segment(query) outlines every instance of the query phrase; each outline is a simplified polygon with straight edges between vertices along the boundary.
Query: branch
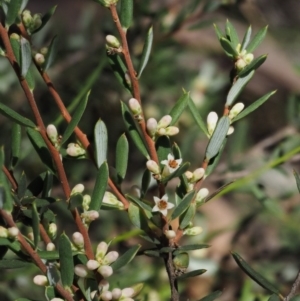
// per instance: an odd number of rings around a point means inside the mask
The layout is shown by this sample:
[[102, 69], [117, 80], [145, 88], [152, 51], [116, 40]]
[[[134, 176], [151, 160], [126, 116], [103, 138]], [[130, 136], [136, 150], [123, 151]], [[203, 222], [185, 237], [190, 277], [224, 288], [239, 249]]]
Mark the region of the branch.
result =
[[289, 301], [296, 295], [298, 287], [299, 287], [300, 283], [300, 270], [299, 270], [295, 280], [293, 284], [290, 292], [283, 300], [284, 301]]

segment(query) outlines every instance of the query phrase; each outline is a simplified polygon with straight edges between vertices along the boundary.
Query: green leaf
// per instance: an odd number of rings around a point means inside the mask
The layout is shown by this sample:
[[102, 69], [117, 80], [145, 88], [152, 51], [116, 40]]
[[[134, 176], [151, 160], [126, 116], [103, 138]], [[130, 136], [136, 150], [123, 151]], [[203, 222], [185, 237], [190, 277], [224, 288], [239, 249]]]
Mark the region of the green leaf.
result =
[[24, 172], [24, 170], [21, 175], [20, 179], [18, 183], [17, 195], [19, 199], [22, 199], [24, 197], [27, 187], [27, 183], [26, 176]]
[[40, 131], [34, 130], [36, 129], [27, 128], [27, 134], [34, 148], [35, 149], [44, 165], [53, 173], [55, 174], [55, 169], [53, 165], [52, 157], [42, 137], [39, 132]]
[[33, 67], [32, 64], [29, 68], [29, 69], [25, 77], [25, 79], [31, 92], [34, 90], [35, 86], [35, 82], [33, 73], [34, 71], [32, 69]]
[[204, 297], [197, 301], [212, 301], [218, 298], [222, 293], [222, 291], [216, 291]]
[[172, 117], [172, 120], [170, 124], [171, 126], [175, 124], [178, 120], [181, 115], [187, 106], [189, 101], [189, 92], [184, 92], [184, 93], [179, 99], [176, 103], [174, 107], [172, 109], [169, 115]]
[[186, 195], [181, 201], [175, 208], [171, 216], [171, 220], [173, 220], [178, 217], [186, 211], [189, 207], [191, 203], [195, 196], [195, 191], [193, 190], [187, 194]]
[[175, 159], [179, 159], [182, 158], [181, 151], [177, 143], [175, 141], [172, 146], [172, 152], [174, 156]]
[[185, 252], [183, 252], [181, 253], [176, 255], [173, 259], [173, 263], [175, 268], [180, 270], [184, 270], [188, 267], [189, 263], [189, 254]]
[[69, 200], [68, 207], [68, 209], [72, 211], [73, 210], [76, 208], [82, 208], [83, 201], [83, 197], [82, 194], [78, 194], [80, 193], [72, 195], [71, 196]]
[[117, 173], [121, 178], [123, 180], [125, 178], [127, 169], [128, 162], [129, 146], [128, 141], [125, 134], [122, 134], [118, 140], [116, 148], [116, 169]]
[[231, 106], [242, 91], [243, 89], [253, 76], [255, 72], [254, 70], [252, 71], [244, 77], [239, 77], [235, 83], [232, 86], [227, 96], [226, 102], [226, 106]]
[[101, 207], [103, 200], [103, 199], [107, 186], [109, 175], [108, 167], [107, 162], [103, 162], [98, 171], [93, 191], [91, 198], [91, 202], [89, 208], [89, 210], [94, 210], [99, 211]]
[[6, 14], [5, 23], [7, 27], [8, 27], [13, 24], [16, 20], [16, 18], [17, 18], [22, 4], [22, 0], [14, 0], [7, 3], [8, 7], [7, 13]]
[[141, 198], [143, 198], [146, 194], [148, 190], [151, 180], [151, 172], [147, 169], [146, 169], [143, 174], [142, 178], [141, 189]]
[[257, 283], [261, 286], [269, 291], [278, 295], [279, 293], [278, 287], [277, 287], [272, 284], [261, 275], [250, 267], [238, 253], [234, 252], [232, 252], [232, 255], [234, 259], [240, 268], [251, 278]]
[[232, 121], [232, 123], [247, 116], [249, 114], [255, 110], [267, 101], [272, 95], [276, 93], [276, 90], [273, 91], [268, 93], [263, 96], [250, 105], [235, 117]]
[[57, 5], [53, 6], [46, 14], [45, 13], [41, 19], [42, 23], [40, 27], [34, 30], [32, 33], [33, 34], [41, 30], [48, 22], [52, 16], [54, 14], [57, 7]]
[[148, 219], [146, 216], [145, 212], [138, 206], [133, 203], [130, 203], [128, 208], [128, 212], [129, 218], [133, 225], [138, 228], [144, 230], [142, 231], [147, 231], [149, 227], [148, 224]]
[[[12, 212], [13, 208], [13, 199], [11, 193], [11, 189], [7, 179], [1, 167], [0, 171], [0, 209], [2, 209], [10, 213]], [[4, 147], [3, 149], [3, 145], [0, 149], [0, 167], [4, 166], [5, 162]]]
[[232, 45], [235, 50], [236, 48], [239, 43], [239, 38], [235, 28], [234, 27], [229, 21], [228, 19], [226, 22], [226, 33], [229, 38]]
[[53, 184], [53, 174], [47, 171], [45, 175], [43, 186], [42, 195], [43, 199], [44, 198], [50, 197]]
[[[48, 260], [50, 261], [59, 259], [59, 251], [43, 251], [37, 250], [37, 253], [41, 259]], [[74, 256], [78, 254], [78, 252], [76, 251], [74, 252], [72, 252], [72, 256]]]
[[178, 177], [179, 177], [185, 173], [189, 168], [190, 167], [190, 163], [189, 162], [185, 162], [187, 163], [182, 164], [179, 168], [174, 171], [176, 172], [171, 173], [171, 174], [161, 180], [161, 182], [166, 183], [172, 179]]
[[40, 234], [39, 225], [40, 221], [39, 214], [37, 210], [36, 204], [33, 201], [32, 208], [32, 225], [34, 240], [34, 245], [35, 249], [36, 249], [39, 242]]
[[33, 301], [35, 300], [24, 298], [19, 298], [14, 301]]
[[219, 152], [227, 135], [228, 130], [230, 125], [230, 120], [228, 116], [223, 116], [219, 121], [217, 124], [216, 128], [213, 133], [211, 138], [210, 138], [206, 151], [205, 159], [208, 161], [215, 157]]
[[65, 288], [71, 287], [72, 283], [73, 283], [74, 273], [74, 267], [72, 251], [71, 244], [68, 237], [67, 237], [65, 233], [63, 233], [59, 238], [59, 245], [58, 252], [59, 250], [60, 267], [61, 279], [62, 283]]
[[45, 289], [45, 295], [48, 301], [50, 301], [56, 297], [55, 290], [54, 286], [46, 286]]
[[147, 204], [136, 197], [132, 196], [128, 194], [126, 194], [126, 198], [130, 199], [129, 200], [133, 202], [137, 205], [144, 210], [149, 211], [147, 212], [152, 212], [152, 207]]
[[16, 241], [13, 241], [7, 238], [0, 238], [0, 246], [6, 246], [14, 252], [19, 252], [21, 249], [20, 243], [19, 242], [15, 240]]
[[250, 42], [246, 48], [246, 50], [248, 53], [252, 53], [259, 45], [262, 42], [266, 35], [268, 28], [268, 26], [266, 26], [260, 30], [254, 37], [252, 41]]
[[19, 160], [20, 156], [21, 138], [21, 126], [17, 123], [13, 123], [11, 137], [11, 151], [10, 164], [10, 168], [12, 169], [15, 167]]
[[75, 128], [78, 124], [85, 110], [88, 100], [90, 93], [90, 91], [89, 90], [85, 98], [83, 98], [81, 102], [78, 105], [71, 120], [66, 129], [64, 133], [62, 138], [61, 145], [63, 145], [69, 138], [72, 134]]
[[230, 56], [231, 57], [236, 57], [238, 56], [238, 52], [237, 51], [234, 47], [229, 40], [223, 37], [220, 40], [221, 45], [224, 50], [225, 50], [226, 54]]
[[296, 181], [298, 191], [300, 194], [300, 178], [298, 173], [294, 170], [293, 169], [293, 173]]
[[268, 300], [269, 301], [280, 301], [281, 300], [280, 297], [275, 294], [273, 294], [273, 296], [272, 294]]
[[212, 245], [204, 244], [193, 244], [191, 245], [187, 245], [178, 247], [178, 249], [172, 254], [176, 255], [179, 254], [183, 252], [189, 251], [202, 249], [204, 248], [208, 248]]
[[15, 269], [19, 268], [28, 267], [33, 264], [30, 262], [29, 262], [19, 259], [4, 259], [0, 260], [0, 269]]
[[148, 31], [147, 34], [143, 49], [138, 69], [137, 78], [140, 78], [142, 73], [146, 66], [148, 62], [150, 57], [153, 40], [153, 27], [151, 26]]
[[136, 125], [130, 112], [128, 108], [125, 103], [121, 102], [121, 106], [123, 119], [125, 123], [127, 129], [132, 139], [136, 146], [144, 156], [148, 159], [149, 159], [149, 157], [148, 152], [142, 139]]
[[179, 280], [187, 279], [188, 278], [198, 276], [203, 274], [208, 270], [202, 269], [198, 269], [200, 270], [196, 270], [186, 273], [185, 273], [182, 275], [176, 278]]
[[21, 125], [28, 127], [34, 128], [36, 127], [34, 123], [30, 120], [22, 116], [15, 111], [11, 109], [2, 103], [0, 103], [0, 113], [8, 118], [13, 121]]
[[142, 245], [138, 244], [132, 247], [128, 250], [122, 255], [114, 262], [111, 265], [111, 266], [113, 269], [115, 271], [121, 268], [131, 262], [134, 258], [136, 254], [141, 247], [141, 246]]
[[133, 0], [121, 0], [120, 13], [120, 20], [122, 27], [125, 31], [130, 27], [132, 23], [133, 13]]
[[57, 47], [58, 45], [57, 40], [57, 36], [54, 36], [48, 48], [48, 51], [45, 57], [45, 61], [42, 67], [44, 71], [48, 70], [53, 63], [55, 59], [57, 52]]
[[201, 116], [198, 112], [198, 108], [196, 106], [194, 102], [190, 96], [189, 100], [189, 104], [188, 105], [191, 113], [196, 122], [199, 127], [203, 132], [206, 136], [208, 136], [208, 132], [207, 129], [206, 124], [203, 120]]
[[[160, 162], [167, 159], [168, 155], [171, 154], [171, 147], [170, 140], [168, 136], [159, 136], [157, 140], [155, 144], [155, 145], [157, 152], [159, 162]], [[164, 165], [160, 163], [161, 167], [161, 169]]]
[[103, 162], [107, 160], [107, 150], [108, 138], [107, 129], [105, 124], [100, 118], [95, 125], [94, 133], [96, 149], [96, 160], [98, 168], [103, 164]]
[[261, 55], [255, 59], [248, 65], [243, 68], [238, 74], [239, 78], [240, 76], [244, 76], [251, 72], [253, 70], [255, 70], [259, 68], [265, 61], [267, 57], [267, 55]]
[[20, 65], [21, 69], [21, 73], [22, 77], [25, 77], [28, 71], [31, 64], [32, 58], [31, 52], [31, 48], [30, 44], [26, 38], [21, 37], [20, 44], [21, 48], [21, 63]]
[[185, 229], [193, 219], [195, 215], [196, 211], [196, 205], [197, 204], [193, 203], [188, 208], [180, 217], [180, 221], [179, 228], [181, 229]]
[[215, 32], [219, 40], [223, 37], [224, 37], [224, 35], [221, 30], [218, 26], [217, 24], [213, 24], [214, 26]]
[[249, 26], [244, 36], [241, 46], [241, 51], [246, 49], [247, 45], [248, 46], [250, 39], [251, 38], [252, 30], [251, 26]]

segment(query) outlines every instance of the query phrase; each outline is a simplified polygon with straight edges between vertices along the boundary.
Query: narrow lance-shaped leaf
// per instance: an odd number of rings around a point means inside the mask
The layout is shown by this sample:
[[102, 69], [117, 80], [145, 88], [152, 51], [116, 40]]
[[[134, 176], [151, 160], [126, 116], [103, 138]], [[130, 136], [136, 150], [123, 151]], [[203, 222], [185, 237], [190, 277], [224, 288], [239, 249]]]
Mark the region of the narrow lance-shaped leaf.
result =
[[8, 118], [13, 121], [19, 124], [27, 127], [34, 128], [36, 127], [34, 123], [30, 120], [22, 116], [15, 111], [11, 109], [7, 106], [2, 103], [0, 103], [0, 113]]
[[221, 30], [218, 26], [219, 25], [214, 24], [214, 26], [215, 32], [219, 40], [224, 36], [224, 35]]
[[238, 74], [239, 77], [242, 77], [249, 73], [253, 70], [255, 70], [259, 68], [265, 61], [267, 57], [267, 55], [261, 55], [253, 60], [250, 64], [243, 68]]
[[128, 250], [122, 255], [113, 263], [111, 265], [114, 271], [115, 271], [121, 268], [126, 265], [133, 260], [136, 254], [141, 247], [141, 245], [139, 244], [132, 247]]
[[226, 54], [230, 56], [231, 57], [236, 57], [238, 56], [238, 52], [237, 51], [233, 46], [229, 40], [223, 37], [220, 40], [221, 45], [224, 50], [225, 50]]
[[53, 63], [55, 59], [57, 51], [57, 36], [54, 36], [48, 48], [48, 51], [45, 57], [45, 61], [43, 65], [42, 66], [43, 70], [45, 71], [50, 68], [50, 67]]
[[89, 208], [89, 210], [96, 210], [96, 211], [100, 210], [103, 200], [103, 199], [107, 186], [109, 174], [107, 162], [103, 162], [98, 171], [94, 188], [91, 198], [91, 202]]
[[230, 41], [233, 47], [236, 48], [239, 42], [239, 38], [235, 28], [234, 27], [231, 22], [230, 23], [228, 19], [226, 22], [226, 33], [227, 35], [230, 39]]
[[2, 209], [10, 213], [12, 212], [13, 208], [13, 198], [12, 198], [10, 186], [8, 185], [8, 181], [4, 173], [2, 168], [3, 168], [5, 161], [4, 149], [3, 146], [0, 149], [0, 209]]
[[41, 26], [34, 30], [32, 33], [33, 34], [41, 30], [48, 22], [52, 16], [54, 14], [57, 7], [57, 5], [53, 6], [46, 14], [45, 13], [41, 19], [42, 23]]
[[185, 92], [184, 90], [184, 93], [179, 99], [176, 103], [174, 107], [172, 109], [169, 115], [172, 117], [172, 120], [170, 125], [174, 125], [178, 120], [181, 115], [187, 106], [189, 101], [189, 92]]
[[[280, 301], [281, 300], [280, 297], [275, 294], [271, 295], [271, 297], [267, 300], [270, 301]], [[293, 301], [293, 299], [290, 300]], [[296, 298], [295, 301], [297, 300]]]
[[207, 137], [208, 133], [206, 125], [201, 116], [198, 112], [198, 108], [196, 106], [194, 102], [190, 96], [188, 105], [191, 113], [194, 118], [194, 119], [199, 127], [204, 133]]
[[195, 270], [181, 275], [182, 276], [177, 277], [178, 280], [181, 280], [186, 279], [192, 277], [198, 276], [203, 274], [208, 270], [202, 269], [197, 269], [199, 270]]
[[11, 142], [11, 150], [10, 167], [13, 168], [14, 168], [19, 160], [20, 156], [21, 138], [21, 127], [18, 123], [14, 123], [12, 127]]
[[59, 254], [60, 264], [61, 280], [64, 287], [66, 288], [71, 286], [73, 282], [74, 274], [74, 267], [72, 251], [71, 244], [68, 237], [67, 237], [65, 233], [64, 233], [60, 236], [59, 241]]
[[141, 137], [136, 125], [128, 108], [125, 103], [121, 102], [121, 106], [123, 119], [125, 123], [127, 129], [132, 139], [136, 146], [144, 156], [148, 159], [149, 159], [148, 151], [147, 150], [145, 146], [144, 142]]
[[242, 91], [243, 89], [253, 76], [255, 72], [254, 70], [252, 71], [244, 77], [239, 77], [235, 83], [232, 86], [227, 96], [226, 102], [226, 106], [231, 106]]
[[139, 65], [138, 70], [138, 74], [137, 76], [139, 79], [148, 62], [150, 57], [152, 47], [153, 39], [153, 27], [151, 26], [148, 31], [147, 34], [143, 49]]
[[128, 215], [130, 220], [134, 226], [144, 231], [147, 231], [149, 227], [148, 226], [148, 220], [149, 220], [144, 211], [139, 207], [133, 203], [130, 203], [128, 209]]
[[266, 35], [268, 28], [268, 26], [262, 28], [254, 37], [252, 41], [250, 42], [246, 48], [246, 50], [248, 53], [252, 53], [259, 45], [262, 42]]
[[188, 251], [197, 250], [205, 248], [209, 248], [211, 246], [207, 244], [193, 244], [191, 245], [187, 245], [178, 247], [173, 253], [175, 255], [179, 254], [179, 253]]
[[298, 173], [294, 170], [293, 173], [296, 181], [297, 187], [297, 188], [300, 194], [300, 178]]
[[132, 196], [128, 194], [126, 194], [126, 196], [128, 199], [136, 204], [141, 208], [146, 211], [152, 212], [150, 211], [152, 211], [152, 207], [151, 207], [147, 204], [141, 200], [136, 197]]
[[102, 165], [103, 162], [107, 160], [107, 150], [108, 138], [107, 129], [105, 123], [100, 119], [99, 119], [95, 126], [94, 132], [96, 151], [96, 160], [98, 168]]
[[180, 217], [180, 223], [179, 228], [181, 229], [185, 229], [192, 221], [195, 215], [196, 211], [196, 205], [197, 204], [193, 203], [188, 208]]
[[2, 259], [4, 260], [0, 260], [0, 269], [14, 269], [26, 267], [30, 268], [28, 267], [31, 265], [33, 264], [30, 262], [29, 262], [19, 259]]
[[223, 116], [219, 121], [208, 144], [206, 151], [206, 155], [205, 156], [208, 161], [216, 156], [220, 150], [227, 135], [228, 130], [230, 125], [230, 120], [228, 116]]
[[197, 301], [212, 301], [218, 298], [222, 293], [222, 291], [216, 291], [204, 297]]
[[275, 294], [279, 294], [279, 291], [277, 287], [272, 284], [266, 279], [261, 275], [250, 267], [238, 253], [232, 252], [232, 255], [234, 259], [241, 269], [250, 277], [257, 283], [264, 288]]
[[118, 140], [116, 148], [116, 170], [118, 174], [121, 177], [122, 181], [125, 177], [127, 169], [128, 162], [129, 146], [128, 141], [125, 134], [122, 134]]
[[251, 36], [252, 30], [251, 26], [249, 26], [244, 36], [241, 46], [241, 50], [247, 49], [245, 48], [248, 46]]
[[39, 226], [40, 218], [39, 220], [39, 215], [37, 210], [36, 205], [34, 202], [32, 205], [32, 226], [34, 238], [34, 246], [36, 250], [38, 244], [40, 235]]
[[20, 10], [22, 4], [22, 0], [14, 0], [7, 3], [8, 7], [8, 8], [5, 20], [6, 26], [8, 27], [14, 23], [17, 17]]
[[75, 128], [78, 124], [85, 110], [88, 100], [90, 93], [90, 91], [89, 90], [85, 98], [83, 98], [77, 107], [72, 118], [65, 131], [62, 138], [61, 145], [63, 145], [69, 138], [72, 134]]
[[20, 44], [21, 48], [21, 74], [24, 78], [25, 77], [28, 71], [31, 64], [32, 59], [31, 52], [31, 48], [30, 44], [26, 38], [21, 37]]
[[151, 172], [147, 169], [146, 169], [143, 174], [142, 178], [141, 191], [141, 198], [143, 198], [146, 194], [150, 184], [151, 178]]
[[175, 208], [172, 214], [171, 219], [173, 220], [179, 216], [187, 210], [190, 205], [190, 204], [195, 196], [195, 192], [194, 190], [190, 192], [189, 192], [181, 201]]
[[267, 101], [272, 95], [276, 93], [276, 89], [275, 91], [270, 92], [260, 98], [250, 105], [235, 117], [232, 121], [232, 123], [247, 116], [249, 114], [255, 110]]
[[[156, 144], [156, 148], [159, 162], [160, 162], [167, 159], [168, 155], [171, 154], [171, 146], [169, 137], [165, 136], [161, 136], [157, 139]], [[161, 166], [163, 166], [162, 163]]]
[[121, 0], [120, 13], [120, 20], [122, 27], [125, 31], [131, 26], [133, 14], [133, 0]]
[[54, 286], [46, 286], [45, 291], [45, 295], [48, 301], [50, 301], [54, 299], [56, 297], [55, 290]]

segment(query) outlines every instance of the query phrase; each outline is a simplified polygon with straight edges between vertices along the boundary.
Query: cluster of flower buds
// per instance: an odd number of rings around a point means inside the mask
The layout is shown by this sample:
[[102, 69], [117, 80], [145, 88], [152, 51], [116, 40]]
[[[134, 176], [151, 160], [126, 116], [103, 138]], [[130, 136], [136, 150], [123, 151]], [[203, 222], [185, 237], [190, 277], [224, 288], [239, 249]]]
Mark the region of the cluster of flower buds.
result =
[[32, 16], [30, 11], [28, 10], [24, 10], [22, 13], [22, 21], [28, 33], [29, 34], [30, 34], [40, 27], [42, 24], [41, 14], [35, 14]]
[[154, 118], [149, 118], [147, 121], [147, 126], [146, 124], [148, 134], [155, 140], [157, 136], [173, 136], [179, 133], [179, 128], [174, 126], [170, 126], [170, 125], [172, 121], [172, 117], [169, 115], [164, 115], [159, 121], [159, 122]]
[[153, 197], [154, 199], [155, 205], [152, 209], [152, 212], [160, 212], [162, 215], [167, 216], [168, 212], [168, 210], [174, 207], [174, 204], [168, 202], [168, 195], [165, 194], [163, 197], [159, 198], [155, 196]]
[[16, 237], [17, 237], [19, 233], [19, 229], [16, 227], [4, 228], [6, 227], [0, 226], [0, 238], [3, 238], [16, 239]]
[[110, 207], [120, 210], [124, 210], [124, 204], [120, 201], [119, 201], [115, 195], [110, 192], [105, 192], [103, 200], [103, 204], [108, 205]]
[[59, 149], [60, 145], [61, 137], [58, 133], [56, 126], [52, 124], [49, 124], [46, 129], [46, 132], [49, 139], [53, 145], [56, 149]]
[[111, 35], [107, 35], [106, 38], [106, 47], [108, 54], [113, 54], [122, 53], [122, 46], [118, 39], [115, 36]]
[[50, 223], [48, 227], [48, 231], [47, 231], [49, 236], [51, 239], [55, 239], [55, 238], [57, 234], [57, 225], [54, 223]]
[[75, 274], [80, 277], [84, 278], [87, 277], [90, 272], [90, 271], [97, 270], [97, 272], [101, 274], [104, 278], [108, 278], [109, 277], [113, 274], [113, 270], [110, 264], [117, 260], [119, 256], [118, 252], [114, 251], [107, 252], [109, 245], [105, 242], [100, 242], [97, 247], [96, 252], [95, 260], [90, 260], [84, 265], [80, 264], [75, 266]]
[[45, 60], [45, 56], [46, 56], [48, 52], [48, 48], [46, 47], [42, 47], [44, 48], [41, 48], [38, 52], [34, 53], [34, 58], [36, 63], [40, 66], [44, 64]]
[[84, 148], [83, 147], [82, 148], [80, 144], [76, 143], [69, 143], [67, 147], [67, 149], [66, 151], [68, 155], [72, 157], [76, 157], [81, 156], [86, 154], [86, 152]]
[[199, 168], [194, 171], [195, 172], [191, 172], [189, 171], [185, 172], [185, 175], [187, 179], [189, 185], [188, 190], [189, 191], [191, 191], [194, 187], [194, 183], [195, 183], [202, 179], [205, 175], [205, 169], [203, 168]]
[[[138, 284], [132, 287], [124, 288], [125, 289], [115, 288], [110, 291], [109, 290], [109, 284], [106, 280], [102, 280], [99, 284], [98, 288], [100, 293], [100, 297], [99, 300], [108, 301], [112, 300], [119, 301], [134, 301], [133, 297], [135, 297], [140, 292], [143, 287], [143, 284]], [[97, 292], [98, 291], [93, 291], [91, 294], [91, 298], [94, 298]]]
[[203, 231], [203, 229], [201, 227], [197, 226], [194, 227], [192, 226], [187, 228], [186, 228], [183, 233], [183, 235], [193, 236], [201, 234]]
[[248, 52], [244, 49], [245, 50], [241, 50], [241, 44], [238, 44], [236, 48], [236, 49], [238, 53], [238, 57], [236, 58], [235, 65], [235, 69], [236, 67], [237, 71], [240, 71], [252, 62], [254, 58], [254, 55], [251, 53], [246, 53]]

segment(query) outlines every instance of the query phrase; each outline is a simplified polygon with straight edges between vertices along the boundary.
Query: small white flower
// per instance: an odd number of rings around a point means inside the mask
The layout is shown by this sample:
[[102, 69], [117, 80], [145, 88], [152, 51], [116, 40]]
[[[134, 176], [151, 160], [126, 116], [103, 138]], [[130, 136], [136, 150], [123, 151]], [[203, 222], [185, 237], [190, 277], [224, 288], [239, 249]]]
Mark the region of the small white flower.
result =
[[165, 216], [167, 216], [168, 209], [170, 209], [174, 207], [174, 204], [168, 202], [168, 196], [165, 194], [162, 198], [154, 197], [155, 206], [153, 207], [152, 212], [156, 212], [158, 211]]
[[82, 278], [83, 278], [87, 277], [88, 273], [88, 270], [86, 266], [82, 264], [79, 264], [75, 266], [74, 269], [74, 273], [78, 276]]
[[170, 154], [168, 154], [167, 160], [164, 160], [160, 162], [165, 165], [165, 167], [163, 173], [165, 175], [171, 174], [172, 173], [177, 170], [182, 162], [182, 159], [177, 159], [175, 160], [174, 156]]

